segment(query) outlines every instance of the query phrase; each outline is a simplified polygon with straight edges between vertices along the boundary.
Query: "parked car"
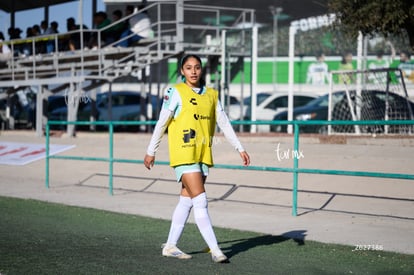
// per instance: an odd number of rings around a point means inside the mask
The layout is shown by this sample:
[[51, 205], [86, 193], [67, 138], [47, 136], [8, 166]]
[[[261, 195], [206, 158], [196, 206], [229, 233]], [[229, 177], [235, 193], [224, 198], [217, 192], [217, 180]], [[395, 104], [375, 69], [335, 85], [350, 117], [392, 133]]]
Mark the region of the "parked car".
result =
[[[363, 90], [361, 93], [362, 100], [361, 111], [361, 120], [384, 120], [387, 92], [372, 90]], [[309, 103], [301, 107], [294, 108], [293, 113], [293, 119], [306, 121], [309, 120], [328, 120], [329, 94], [327, 94], [309, 102]], [[412, 112], [414, 109], [414, 103], [403, 97], [394, 93], [388, 93], [389, 119], [413, 119]], [[332, 94], [333, 109], [332, 114], [332, 120], [352, 120], [351, 113], [345, 91], [340, 91]], [[327, 126], [319, 125], [300, 126], [301, 132], [327, 134]], [[353, 132], [354, 126], [332, 126], [335, 131], [340, 132]], [[377, 126], [367, 126], [363, 127], [363, 132], [374, 132], [383, 131], [383, 126]], [[286, 132], [288, 126], [284, 125], [273, 125], [270, 131], [277, 132]], [[274, 120], [278, 120], [282, 121], [287, 120], [288, 112], [284, 111], [274, 116]], [[354, 106], [356, 105], [356, 91], [350, 91], [350, 97]]]
[[[283, 111], [287, 110], [288, 106], [288, 92], [279, 92], [281, 93], [267, 94], [261, 94], [257, 101], [256, 114], [256, 120], [267, 120], [271, 121], [276, 114]], [[293, 97], [294, 101], [294, 106], [302, 106], [306, 104], [318, 96], [311, 94], [303, 92], [296, 92]], [[251, 112], [250, 97], [249, 100], [249, 104], [245, 107], [244, 120], [251, 120]], [[256, 129], [260, 132], [270, 132], [270, 125], [258, 125]], [[249, 130], [251, 126], [248, 125], [243, 128]]]
[[49, 114], [56, 110], [60, 108], [66, 108], [67, 106], [68, 100], [67, 96], [61, 95], [51, 95], [53, 96], [49, 96], [47, 102], [47, 108], [48, 114]]
[[[36, 122], [36, 94], [35, 90], [30, 87], [21, 88], [11, 94], [9, 100], [4, 92], [1, 94], [0, 105], [0, 127], [8, 128], [13, 129], [30, 129], [34, 127]], [[9, 120], [7, 117], [7, 113], [6, 111], [8, 102], [9, 104], [9, 113], [13, 120]]]
[[[232, 110], [233, 106], [240, 106], [241, 103], [240, 102], [238, 98], [234, 96], [227, 96], [227, 95], [223, 98], [225, 99], [224, 102], [220, 102], [222, 106], [226, 112], [227, 114], [228, 112], [228, 111]], [[219, 100], [221, 99], [219, 96]]]
[[[230, 120], [240, 120], [245, 117], [245, 116], [247, 109], [251, 104], [251, 96], [250, 96], [243, 98], [243, 109], [242, 111], [241, 103], [236, 99], [237, 101], [233, 100], [233, 103], [231, 100], [229, 107], [229, 111], [228, 115]], [[271, 95], [271, 93], [259, 93], [256, 95], [257, 101], [257, 105], [261, 104], [265, 99]]]
[[[97, 121], [108, 121], [141, 120], [147, 113], [147, 103], [144, 104], [145, 110], [141, 114], [141, 97], [138, 92], [123, 91], [119, 92], [112, 92], [112, 110], [110, 113], [109, 102], [109, 92], [102, 93], [97, 95], [96, 104], [96, 115]], [[77, 117], [77, 121], [89, 121], [92, 113], [92, 105], [90, 100], [86, 101], [82, 100], [79, 105]], [[57, 108], [50, 113], [49, 120], [67, 121], [67, 105], [62, 106], [64, 107]], [[151, 96], [151, 112], [150, 116], [154, 117], [155, 115], [158, 98], [155, 96]], [[127, 127], [119, 126], [117, 129], [129, 128]]]

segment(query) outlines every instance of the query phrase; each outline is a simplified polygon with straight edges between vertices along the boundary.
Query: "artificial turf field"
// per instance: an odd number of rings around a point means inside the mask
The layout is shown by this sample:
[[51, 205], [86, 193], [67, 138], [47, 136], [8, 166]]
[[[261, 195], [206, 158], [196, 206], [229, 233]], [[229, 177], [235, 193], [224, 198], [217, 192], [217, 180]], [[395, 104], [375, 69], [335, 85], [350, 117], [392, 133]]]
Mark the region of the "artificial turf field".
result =
[[179, 246], [184, 251], [193, 255], [193, 259], [185, 261], [162, 257], [160, 245], [165, 241], [169, 228], [169, 221], [83, 208], [59, 205], [37, 201], [0, 197], [0, 274], [7, 274], [414, 274], [414, 255], [409, 255], [379, 251], [352, 251], [356, 247], [321, 243], [305, 240], [295, 240], [279, 236], [274, 236], [219, 228], [215, 228], [217, 237], [223, 250], [230, 259], [229, 264], [217, 264], [212, 262], [208, 253], [203, 252], [205, 245], [195, 225], [191, 224], [187, 225]]

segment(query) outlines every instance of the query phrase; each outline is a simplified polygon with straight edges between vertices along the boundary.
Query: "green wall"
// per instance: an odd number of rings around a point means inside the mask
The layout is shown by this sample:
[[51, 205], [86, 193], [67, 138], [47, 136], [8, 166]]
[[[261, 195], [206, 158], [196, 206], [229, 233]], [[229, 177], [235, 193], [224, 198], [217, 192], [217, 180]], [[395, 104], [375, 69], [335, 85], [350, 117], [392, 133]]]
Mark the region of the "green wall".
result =
[[[269, 84], [273, 83], [272, 77], [273, 65], [273, 61], [262, 61], [258, 60], [258, 71], [257, 82], [260, 84]], [[294, 83], [297, 84], [306, 83], [307, 70], [309, 65], [315, 61], [302, 61], [300, 62], [295, 62], [294, 67], [295, 72], [294, 77]], [[277, 61], [277, 83], [284, 84], [288, 84], [288, 61]], [[250, 75], [251, 72], [250, 61], [245, 61], [244, 70], [244, 82], [249, 83], [251, 78]], [[339, 65], [339, 61], [326, 61], [329, 70], [337, 70]], [[174, 74], [176, 70], [176, 62], [169, 62], [169, 74], [170, 76]], [[241, 79], [241, 73], [239, 72], [231, 83], [235, 84], [240, 83]], [[398, 62], [394, 62], [392, 65], [393, 67], [398, 65]], [[353, 61], [354, 68], [356, 68], [356, 61]], [[371, 58], [368, 63], [373, 60]], [[215, 76], [212, 76], [213, 81]]]

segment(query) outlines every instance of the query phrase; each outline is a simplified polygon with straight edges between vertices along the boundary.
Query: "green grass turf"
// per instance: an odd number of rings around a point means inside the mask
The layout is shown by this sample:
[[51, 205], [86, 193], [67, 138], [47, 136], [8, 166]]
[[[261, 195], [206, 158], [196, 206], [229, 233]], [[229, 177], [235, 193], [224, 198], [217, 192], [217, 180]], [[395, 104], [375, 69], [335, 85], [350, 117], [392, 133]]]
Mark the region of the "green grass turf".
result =
[[279, 236], [263, 235], [256, 233], [216, 228], [216, 233], [224, 252], [230, 257], [230, 264], [216, 264], [211, 262], [209, 254], [201, 251], [206, 247], [195, 225], [189, 223], [180, 242], [180, 247], [193, 255], [193, 259], [186, 261], [161, 257], [161, 243], [165, 241], [169, 228], [169, 222], [162, 220], [90, 209], [66, 206], [36, 201], [0, 197], [0, 274], [7, 274], [414, 274], [414, 256], [380, 251], [352, 251], [355, 247], [320, 243], [306, 240], [302, 241]]

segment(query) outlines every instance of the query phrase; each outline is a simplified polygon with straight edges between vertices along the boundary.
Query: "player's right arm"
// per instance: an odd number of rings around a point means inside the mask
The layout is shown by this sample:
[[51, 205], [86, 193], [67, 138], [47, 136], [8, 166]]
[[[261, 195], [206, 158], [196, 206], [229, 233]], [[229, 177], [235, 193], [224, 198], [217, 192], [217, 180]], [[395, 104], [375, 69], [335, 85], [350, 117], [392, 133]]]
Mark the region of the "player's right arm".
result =
[[174, 88], [169, 88], [164, 97], [162, 108], [160, 113], [159, 118], [154, 129], [149, 145], [148, 145], [146, 154], [144, 158], [144, 165], [147, 169], [151, 169], [154, 164], [156, 151], [158, 150], [161, 140], [171, 120], [178, 105], [180, 100], [179, 95]]

